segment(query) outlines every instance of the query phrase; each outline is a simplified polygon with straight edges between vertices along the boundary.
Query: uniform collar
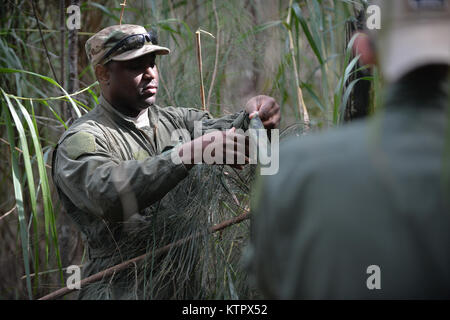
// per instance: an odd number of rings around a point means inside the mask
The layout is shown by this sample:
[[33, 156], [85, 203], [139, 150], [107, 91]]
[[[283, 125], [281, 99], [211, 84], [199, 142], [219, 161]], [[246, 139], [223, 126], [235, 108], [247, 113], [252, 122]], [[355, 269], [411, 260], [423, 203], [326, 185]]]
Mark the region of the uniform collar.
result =
[[[124, 115], [118, 111], [101, 95], [99, 98], [99, 105], [116, 121], [124, 124], [131, 127], [136, 128], [133, 118]], [[158, 122], [159, 118], [159, 107], [155, 105], [148, 108], [149, 124], [151, 128], [154, 128]]]

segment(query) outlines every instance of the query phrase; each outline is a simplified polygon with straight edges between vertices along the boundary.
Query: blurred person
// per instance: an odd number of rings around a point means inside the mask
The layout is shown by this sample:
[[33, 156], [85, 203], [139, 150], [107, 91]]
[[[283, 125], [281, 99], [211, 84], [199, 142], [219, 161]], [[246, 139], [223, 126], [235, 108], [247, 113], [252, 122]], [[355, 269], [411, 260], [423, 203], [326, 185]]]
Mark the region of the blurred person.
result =
[[[170, 49], [158, 45], [156, 33], [137, 25], [122, 24], [108, 27], [93, 35], [86, 43], [86, 51], [102, 90], [97, 107], [77, 120], [61, 137], [54, 152], [53, 163], [53, 178], [61, 201], [69, 216], [74, 220], [86, 243], [89, 261], [83, 269], [83, 278], [103, 270], [108, 259], [119, 250], [117, 243], [128, 236], [124, 226], [145, 223], [151, 214], [161, 209], [161, 200], [184, 179], [189, 175], [189, 171], [196, 163], [195, 155], [209, 147], [223, 147], [223, 159], [225, 164], [226, 151], [231, 152], [235, 157], [239, 156], [239, 135], [235, 132], [236, 128], [247, 130], [250, 116], [258, 112], [266, 129], [278, 127], [280, 119], [280, 108], [273, 98], [266, 96], [256, 96], [248, 101], [244, 111], [214, 119], [206, 112], [191, 108], [161, 107], [155, 104], [159, 85], [159, 77], [156, 56], [169, 54]], [[113, 282], [107, 298], [116, 299], [126, 298], [129, 293], [119, 283]], [[88, 293], [89, 286], [81, 288], [79, 298], [100, 297], [95, 288]], [[181, 131], [189, 132], [188, 136], [180, 136], [178, 141], [172, 141], [172, 132]], [[201, 122], [203, 135], [195, 137], [194, 130], [196, 121]], [[230, 164], [237, 168], [243, 168], [241, 164]], [[163, 295], [158, 298], [169, 298]]]
[[280, 147], [280, 169], [278, 175], [262, 177], [254, 190], [252, 238], [250, 248], [252, 274], [257, 286], [266, 298], [277, 299], [411, 299], [450, 298], [450, 105], [448, 79], [450, 60], [450, 10], [448, 1], [395, 0], [374, 2], [381, 10], [381, 29], [370, 31], [355, 38], [355, 49], [365, 65], [378, 62], [387, 85], [387, 91], [383, 108], [372, 118], [358, 121], [323, 133], [290, 140]]

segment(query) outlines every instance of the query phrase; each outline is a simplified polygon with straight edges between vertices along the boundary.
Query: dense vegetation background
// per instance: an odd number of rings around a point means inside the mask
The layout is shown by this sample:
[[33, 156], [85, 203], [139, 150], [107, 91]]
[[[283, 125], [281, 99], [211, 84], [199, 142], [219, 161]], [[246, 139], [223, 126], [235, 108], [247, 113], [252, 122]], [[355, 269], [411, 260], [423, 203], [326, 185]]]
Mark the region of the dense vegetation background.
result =
[[[364, 101], [365, 114], [377, 104], [374, 93], [378, 87], [378, 75], [371, 76], [364, 67], [360, 67], [348, 48], [351, 43], [351, 32], [362, 25], [356, 21], [360, 11], [364, 11], [364, 1], [336, 0], [229, 0], [128, 0], [126, 4], [121, 22], [141, 25], [157, 30], [160, 44], [169, 47], [173, 53], [158, 58], [161, 81], [157, 104], [201, 108], [200, 85], [196, 46], [196, 31], [201, 29], [211, 34], [201, 32], [203, 79], [207, 109], [216, 116], [241, 110], [249, 98], [258, 94], [271, 95], [279, 102], [283, 115], [281, 129], [307, 128], [324, 130], [352, 118], [355, 102], [354, 89], [365, 82], [365, 91], [375, 88]], [[62, 132], [78, 117], [94, 107], [100, 92], [84, 50], [85, 41], [93, 34], [106, 26], [120, 23], [123, 1], [83, 1], [75, 0], [47, 1], [1, 0], [0, 59], [1, 87], [0, 142], [0, 299], [26, 299], [39, 297], [62, 286], [65, 275], [61, 270], [70, 265], [82, 263], [84, 250], [81, 238], [61, 209], [51, 180], [51, 153]], [[80, 30], [69, 30], [65, 24], [71, 15], [65, 9], [72, 4], [80, 6]]]

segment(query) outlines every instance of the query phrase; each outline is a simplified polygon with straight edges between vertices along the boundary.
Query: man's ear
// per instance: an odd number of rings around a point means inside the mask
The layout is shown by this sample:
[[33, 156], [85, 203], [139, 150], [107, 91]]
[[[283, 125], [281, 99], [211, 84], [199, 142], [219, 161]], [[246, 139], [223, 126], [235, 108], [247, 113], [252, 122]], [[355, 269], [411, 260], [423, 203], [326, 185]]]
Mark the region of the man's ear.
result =
[[110, 74], [109, 70], [106, 66], [99, 64], [95, 66], [95, 74], [97, 78], [97, 79], [100, 83], [105, 84], [109, 82], [110, 78]]
[[376, 51], [371, 41], [370, 36], [363, 32], [358, 32], [353, 45], [353, 51], [355, 55], [361, 55], [360, 60], [363, 65], [376, 65]]

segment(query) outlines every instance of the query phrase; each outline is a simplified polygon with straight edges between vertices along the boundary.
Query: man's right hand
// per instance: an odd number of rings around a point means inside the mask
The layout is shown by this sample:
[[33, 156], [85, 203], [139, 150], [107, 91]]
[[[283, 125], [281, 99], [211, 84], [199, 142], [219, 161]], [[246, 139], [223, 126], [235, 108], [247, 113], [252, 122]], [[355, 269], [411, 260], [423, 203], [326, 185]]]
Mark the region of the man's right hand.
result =
[[244, 164], [249, 163], [248, 154], [248, 137], [241, 134], [235, 133], [235, 128], [232, 128], [226, 131], [213, 131], [182, 145], [179, 150], [179, 155], [185, 166], [189, 169], [196, 163], [217, 164], [226, 164], [238, 169], [242, 169]]

